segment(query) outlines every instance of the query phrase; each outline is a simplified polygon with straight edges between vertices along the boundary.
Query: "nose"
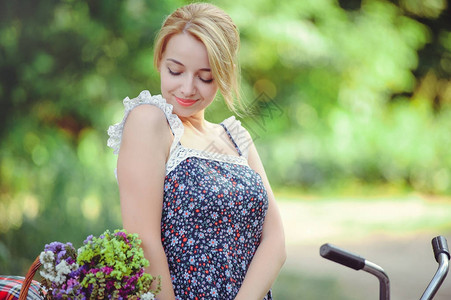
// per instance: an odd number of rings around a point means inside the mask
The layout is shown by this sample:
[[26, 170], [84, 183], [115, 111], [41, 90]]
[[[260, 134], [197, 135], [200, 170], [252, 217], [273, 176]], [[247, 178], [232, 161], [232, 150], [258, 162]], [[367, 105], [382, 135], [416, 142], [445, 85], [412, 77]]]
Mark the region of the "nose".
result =
[[192, 76], [186, 76], [183, 81], [181, 87], [181, 93], [182, 93], [184, 97], [188, 97], [194, 95], [196, 91], [196, 90], [194, 82], [194, 77]]

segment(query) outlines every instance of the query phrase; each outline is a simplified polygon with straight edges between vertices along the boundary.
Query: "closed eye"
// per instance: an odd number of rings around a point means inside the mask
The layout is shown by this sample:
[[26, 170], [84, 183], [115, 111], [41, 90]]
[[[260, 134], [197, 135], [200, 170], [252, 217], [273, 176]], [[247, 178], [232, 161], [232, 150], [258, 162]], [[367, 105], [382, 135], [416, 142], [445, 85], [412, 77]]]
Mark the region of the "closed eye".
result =
[[[200, 76], [197, 77], [203, 82], [208, 84], [209, 83], [213, 82], [213, 78], [209, 79], [205, 79]], [[167, 68], [169, 73], [173, 76], [177, 76], [181, 74], [183, 72], [176, 72], [172, 71], [169, 67]]]
[[181, 72], [176, 72], [172, 71], [169, 67], [168, 69], [169, 73], [174, 76], [177, 76], [181, 74]]
[[205, 83], [209, 83], [213, 82], [213, 78], [211, 79], [207, 79], [209, 80], [204, 79], [201, 77], [199, 77], [200, 80]]

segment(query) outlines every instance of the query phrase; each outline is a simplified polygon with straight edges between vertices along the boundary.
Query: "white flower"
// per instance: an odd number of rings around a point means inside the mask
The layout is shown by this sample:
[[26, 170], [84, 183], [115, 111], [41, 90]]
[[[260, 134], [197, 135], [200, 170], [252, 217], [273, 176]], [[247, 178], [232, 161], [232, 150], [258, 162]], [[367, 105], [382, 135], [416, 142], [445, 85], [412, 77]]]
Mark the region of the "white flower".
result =
[[40, 255], [40, 261], [44, 269], [40, 271], [41, 276], [48, 280], [53, 281], [56, 275], [56, 271], [54, 267], [54, 263], [55, 257], [54, 253], [50, 251], [42, 251]]
[[154, 294], [150, 292], [148, 292], [146, 293], [141, 295], [140, 298], [142, 300], [154, 300], [155, 298]]
[[50, 281], [53, 281], [54, 277], [55, 278], [54, 274], [57, 274], [46, 270], [42, 270], [41, 272], [40, 270], [40, 275], [44, 278]]
[[66, 278], [66, 274], [67, 275], [72, 271], [71, 269], [72, 265], [71, 267], [65, 260], [62, 260], [55, 268], [57, 273], [55, 278], [53, 282], [58, 285], [59, 285], [65, 282]]
[[51, 251], [42, 251], [40, 255], [40, 260], [41, 264], [45, 266], [46, 265], [51, 264], [53, 265], [55, 258], [55, 256], [53, 252]]
[[40, 257], [40, 261], [42, 262], [50, 260], [52, 260], [53, 262], [54, 258], [54, 253], [51, 251], [43, 251], [42, 253], [41, 251]]

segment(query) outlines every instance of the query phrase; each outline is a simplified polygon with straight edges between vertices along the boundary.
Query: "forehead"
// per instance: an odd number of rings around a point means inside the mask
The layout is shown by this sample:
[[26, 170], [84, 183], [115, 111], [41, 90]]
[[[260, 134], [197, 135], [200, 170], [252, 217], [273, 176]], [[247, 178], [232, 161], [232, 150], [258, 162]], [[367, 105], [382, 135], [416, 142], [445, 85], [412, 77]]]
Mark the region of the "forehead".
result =
[[210, 67], [207, 50], [204, 44], [200, 41], [191, 35], [186, 33], [181, 33], [171, 37], [168, 42], [165, 50], [163, 56], [163, 60], [174, 59], [180, 62], [187, 67], [204, 68], [208, 68]]

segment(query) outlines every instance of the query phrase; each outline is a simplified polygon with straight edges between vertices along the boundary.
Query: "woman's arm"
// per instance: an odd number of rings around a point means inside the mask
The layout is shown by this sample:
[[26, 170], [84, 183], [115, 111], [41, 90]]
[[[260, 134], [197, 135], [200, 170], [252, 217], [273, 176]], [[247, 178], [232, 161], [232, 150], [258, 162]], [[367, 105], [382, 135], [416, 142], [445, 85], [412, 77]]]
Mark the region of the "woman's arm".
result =
[[[253, 143], [252, 143], [249, 149], [249, 166], [257, 172], [261, 177], [268, 194], [269, 205], [263, 226], [263, 230], [260, 244], [253, 258], [241, 287], [235, 299], [238, 300], [260, 300], [264, 298], [274, 282], [286, 258], [285, 245], [285, 240], [283, 226], [279, 211], [275, 199], [265, 172], [257, 151]], [[252, 137], [248, 136], [249, 140]]]
[[165, 164], [172, 140], [170, 129], [164, 114], [159, 108], [149, 105], [141, 105], [132, 110], [128, 117], [124, 127], [118, 159], [117, 171], [121, 205], [122, 219], [124, 228], [131, 233], [138, 233], [141, 240], [144, 256], [149, 260], [150, 266], [145, 270], [154, 276], [160, 275], [162, 280], [162, 289], [157, 299], [175, 299], [166, 256], [161, 243], [161, 218], [163, 201], [165, 170]]

